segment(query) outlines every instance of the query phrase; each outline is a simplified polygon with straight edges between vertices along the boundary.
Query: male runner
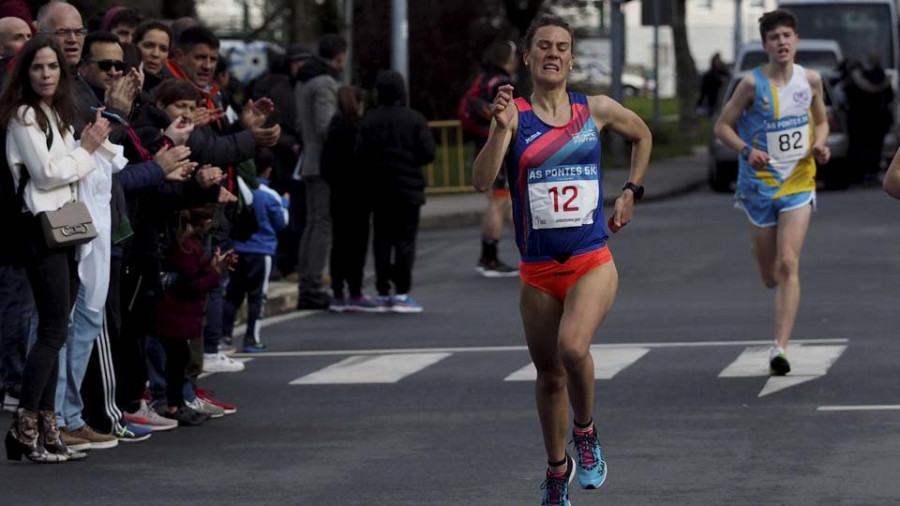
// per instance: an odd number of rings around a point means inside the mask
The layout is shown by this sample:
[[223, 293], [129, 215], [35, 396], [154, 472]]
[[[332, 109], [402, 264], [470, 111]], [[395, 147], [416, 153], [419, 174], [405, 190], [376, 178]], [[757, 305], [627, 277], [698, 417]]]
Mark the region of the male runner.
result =
[[752, 247], [765, 287], [775, 288], [775, 309], [774, 342], [769, 355], [770, 374], [785, 375], [791, 370], [785, 352], [794, 325], [800, 298], [799, 259], [815, 203], [815, 183], [816, 161], [823, 164], [830, 160], [830, 151], [826, 144], [829, 130], [823, 98], [822, 78], [819, 73], [794, 64], [798, 39], [796, 18], [789, 11], [777, 10], [763, 14], [759, 21], [761, 38], [770, 61], [745, 76], [724, 108], [715, 126], [715, 136], [740, 153], [735, 207], [745, 210], [751, 224]]

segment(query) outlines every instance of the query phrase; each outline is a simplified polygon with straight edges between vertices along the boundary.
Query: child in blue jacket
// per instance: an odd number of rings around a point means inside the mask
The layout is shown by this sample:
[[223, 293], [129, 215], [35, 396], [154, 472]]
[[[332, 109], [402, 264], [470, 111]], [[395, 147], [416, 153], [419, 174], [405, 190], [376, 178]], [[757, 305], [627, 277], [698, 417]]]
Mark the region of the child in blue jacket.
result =
[[267, 294], [273, 259], [278, 243], [276, 234], [287, 226], [289, 218], [289, 195], [281, 196], [269, 187], [269, 180], [274, 162], [274, 157], [269, 149], [263, 149], [257, 154], [256, 163], [259, 185], [257, 189], [252, 190], [252, 203], [258, 223], [258, 231], [245, 242], [235, 242], [235, 251], [238, 255], [238, 261], [231, 275], [227, 289], [224, 319], [225, 336], [232, 336], [236, 313], [246, 296], [248, 302], [247, 323], [242, 352], [249, 353], [266, 352], [266, 347], [260, 340], [260, 320], [264, 316]]

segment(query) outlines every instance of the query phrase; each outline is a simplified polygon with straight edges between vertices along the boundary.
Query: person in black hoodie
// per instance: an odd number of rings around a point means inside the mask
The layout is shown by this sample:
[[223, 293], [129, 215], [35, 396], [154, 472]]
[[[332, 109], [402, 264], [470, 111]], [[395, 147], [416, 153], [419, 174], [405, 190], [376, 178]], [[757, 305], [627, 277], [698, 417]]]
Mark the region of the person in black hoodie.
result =
[[[435, 156], [435, 142], [424, 117], [407, 106], [405, 79], [395, 71], [383, 71], [376, 78], [376, 107], [362, 119], [356, 145], [357, 159], [366, 161], [371, 170], [367, 181], [373, 205], [374, 235], [374, 252], [376, 268], [377, 303], [394, 312], [409, 313], [422, 311], [422, 306], [409, 296], [420, 210], [425, 201], [424, 189], [425, 183], [422, 166], [432, 162]], [[392, 297], [390, 291], [392, 283], [395, 292]]]

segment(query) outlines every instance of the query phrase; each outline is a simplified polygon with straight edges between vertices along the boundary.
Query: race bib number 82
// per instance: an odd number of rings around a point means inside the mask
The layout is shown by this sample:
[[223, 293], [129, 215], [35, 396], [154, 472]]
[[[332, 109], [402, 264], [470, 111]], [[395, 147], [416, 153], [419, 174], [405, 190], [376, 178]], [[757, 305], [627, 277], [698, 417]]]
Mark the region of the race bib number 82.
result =
[[593, 223], [593, 215], [598, 206], [599, 196], [599, 183], [597, 167], [592, 164], [529, 169], [528, 178], [528, 190], [533, 229], [548, 229], [580, 226]]
[[809, 154], [810, 144], [810, 131], [808, 115], [799, 116], [766, 123], [766, 137], [768, 154], [775, 160], [781, 162], [791, 162], [800, 160]]

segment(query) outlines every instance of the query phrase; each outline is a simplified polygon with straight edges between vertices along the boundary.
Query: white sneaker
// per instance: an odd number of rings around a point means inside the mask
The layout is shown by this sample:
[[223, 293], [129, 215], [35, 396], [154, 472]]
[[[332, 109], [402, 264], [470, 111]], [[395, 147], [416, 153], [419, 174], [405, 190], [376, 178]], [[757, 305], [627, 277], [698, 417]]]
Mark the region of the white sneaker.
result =
[[140, 404], [140, 408], [134, 413], [124, 413], [124, 420], [136, 426], [148, 429], [152, 431], [164, 431], [174, 429], [178, 426], [178, 422], [173, 419], [166, 418], [158, 414], [156, 411], [149, 407], [146, 400], [141, 399]]
[[238, 372], [245, 370], [245, 365], [241, 362], [236, 361], [221, 352], [213, 354], [208, 354], [204, 353], [203, 366], [203, 373]]
[[211, 418], [220, 418], [224, 417], [225, 413], [224, 409], [218, 406], [212, 404], [198, 397], [197, 396], [193, 402], [185, 402], [186, 405], [196, 411], [210, 415]]

